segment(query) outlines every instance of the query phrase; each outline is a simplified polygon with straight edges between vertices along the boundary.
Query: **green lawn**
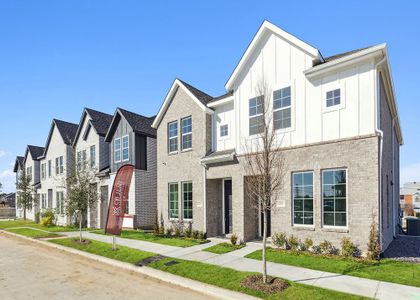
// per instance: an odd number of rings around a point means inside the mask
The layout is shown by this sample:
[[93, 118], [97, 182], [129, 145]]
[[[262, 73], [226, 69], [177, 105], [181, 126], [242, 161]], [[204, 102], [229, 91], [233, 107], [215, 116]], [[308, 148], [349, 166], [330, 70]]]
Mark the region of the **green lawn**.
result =
[[243, 248], [246, 245], [240, 244], [242, 245], [233, 245], [230, 243], [222, 243], [203, 249], [203, 251], [211, 252], [217, 254], [222, 254], [229, 253], [229, 252]]
[[[260, 292], [241, 287], [240, 283], [243, 278], [254, 273], [237, 271], [232, 269], [207, 264], [193, 261], [189, 261], [178, 259], [167, 258], [150, 264], [147, 266], [174, 274], [209, 284], [267, 299], [360, 299], [364, 298], [330, 290], [305, 285], [292, 282], [288, 282], [291, 286], [283, 292], [269, 296]], [[117, 251], [111, 251], [111, 244], [96, 241], [92, 241], [87, 245], [80, 245], [74, 242], [74, 238], [64, 239], [50, 240], [50, 242], [66, 246], [125, 262], [131, 263], [135, 263], [154, 254], [121, 246], [119, 246]], [[164, 264], [170, 261], [176, 261], [177, 263], [170, 266]]]
[[[14, 228], [21, 227], [29, 227], [44, 230], [51, 232], [61, 232], [78, 231], [79, 229], [78, 227], [68, 226], [54, 226], [56, 225], [46, 227], [40, 224], [38, 224], [30, 220], [25, 221], [21, 219], [16, 219], [18, 220], [6, 221], [0, 221], [0, 229]], [[94, 230], [93, 229], [87, 228], [83, 228], [84, 231], [90, 230]]]
[[7, 231], [21, 235], [22, 235], [33, 238], [40, 238], [55, 237], [59, 237], [59, 235], [52, 233], [39, 230], [35, 229], [27, 228], [9, 228], [11, 229], [7, 229]]
[[[308, 268], [323, 271], [348, 275], [408, 285], [420, 287], [420, 264], [416, 264], [404, 262], [400, 262], [388, 259], [383, 259], [377, 262], [372, 262], [353, 259], [348, 259], [337, 257], [325, 257], [303, 252], [295, 252], [267, 248], [267, 260], [272, 262]], [[259, 250], [247, 255], [246, 257], [261, 260], [262, 252]]]
[[[203, 244], [209, 241], [203, 240], [198, 240], [187, 238], [165, 237], [155, 236], [154, 234], [136, 230], [122, 230], [120, 237], [130, 239], [146, 241], [166, 245], [181, 247], [188, 247]], [[101, 234], [105, 234], [103, 230], [95, 231], [93, 233]]]

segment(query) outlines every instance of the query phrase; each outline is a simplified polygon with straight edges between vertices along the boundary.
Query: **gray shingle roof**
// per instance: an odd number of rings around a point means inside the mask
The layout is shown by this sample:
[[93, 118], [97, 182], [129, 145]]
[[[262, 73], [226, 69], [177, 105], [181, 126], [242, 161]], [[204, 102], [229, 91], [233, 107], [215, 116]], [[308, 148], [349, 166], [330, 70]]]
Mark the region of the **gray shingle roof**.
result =
[[332, 61], [339, 59], [343, 57], [348, 56], [361, 51], [362, 51], [375, 46], [371, 46], [367, 47], [356, 49], [349, 51], [337, 54], [324, 58], [324, 62], [318, 61], [314, 61], [314, 66], [319, 65]]
[[89, 108], [85, 108], [86, 110], [89, 114], [91, 118], [91, 121], [92, 125], [100, 136], [105, 136], [107, 132], [112, 121], [113, 116], [109, 114], [97, 111]]
[[15, 162], [13, 172], [17, 173], [16, 172], [18, 171], [19, 167], [23, 168], [24, 162], [24, 157], [22, 156], [17, 156]]
[[44, 149], [44, 147], [41, 147], [32, 145], [28, 145], [28, 149], [33, 159], [35, 160], [39, 157], [43, 155]]
[[70, 145], [72, 144], [76, 135], [78, 127], [78, 125], [73, 123], [67, 122], [62, 120], [54, 119], [54, 123], [56, 124], [57, 128], [61, 135], [63, 139], [65, 144]]
[[156, 130], [153, 128], [151, 126], [154, 120], [155, 116], [151, 117], [148, 117], [144, 116], [119, 108], [118, 109], [130, 125], [132, 128], [134, 132], [136, 132], [148, 135], [155, 137], [156, 135]]
[[181, 81], [189, 91], [203, 104], [205, 105], [213, 99], [213, 97], [196, 88], [185, 82], [179, 79], [180, 83]]
[[230, 92], [226, 93], [220, 96], [216, 97], [215, 97], [210, 101], [208, 102], [210, 103], [215, 102], [219, 100], [221, 100], [228, 97], [233, 95], [233, 92]]

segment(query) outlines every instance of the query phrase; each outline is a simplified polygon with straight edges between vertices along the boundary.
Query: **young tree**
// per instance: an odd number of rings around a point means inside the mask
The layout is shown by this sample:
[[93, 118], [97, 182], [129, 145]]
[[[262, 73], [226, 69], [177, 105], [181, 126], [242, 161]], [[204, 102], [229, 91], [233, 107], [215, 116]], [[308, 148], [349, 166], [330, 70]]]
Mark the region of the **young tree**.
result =
[[26, 170], [22, 170], [21, 174], [19, 175], [18, 180], [16, 184], [17, 196], [17, 205], [18, 207], [23, 209], [23, 217], [25, 221], [26, 219], [26, 211], [32, 209], [33, 205], [33, 188], [31, 184], [31, 176], [26, 174]]
[[267, 272], [266, 253], [267, 231], [268, 221], [267, 216], [269, 212], [275, 207], [279, 194], [283, 188], [283, 181], [285, 174], [284, 157], [283, 153], [279, 148], [280, 144], [273, 122], [272, 98], [271, 91], [264, 81], [260, 81], [256, 89], [256, 93], [255, 108], [257, 117], [252, 121], [253, 128], [256, 138], [247, 141], [244, 146], [245, 154], [244, 158], [245, 162], [244, 166], [246, 175], [246, 191], [255, 209], [260, 209], [263, 217], [263, 247], [262, 251], [263, 273], [263, 282], [267, 284]]
[[66, 211], [68, 215], [77, 217], [79, 222], [80, 238], [80, 242], [83, 242], [82, 235], [82, 222], [83, 216], [87, 214], [90, 207], [98, 201], [99, 196], [95, 184], [94, 186], [95, 179], [94, 170], [89, 168], [87, 164], [78, 164], [77, 168], [71, 173], [73, 173], [66, 181], [66, 186], [67, 194], [65, 204]]

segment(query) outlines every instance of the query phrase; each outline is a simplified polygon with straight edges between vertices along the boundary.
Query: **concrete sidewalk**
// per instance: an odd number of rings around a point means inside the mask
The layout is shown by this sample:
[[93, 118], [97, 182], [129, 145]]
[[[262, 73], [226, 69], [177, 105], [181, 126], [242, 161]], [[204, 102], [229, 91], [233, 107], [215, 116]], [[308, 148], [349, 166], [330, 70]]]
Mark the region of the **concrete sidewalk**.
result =
[[[372, 298], [393, 300], [396, 299], [420, 299], [420, 288], [368, 279], [326, 272], [286, 265], [268, 262], [267, 265], [268, 274], [274, 276], [301, 283], [310, 285]], [[227, 241], [222, 239], [211, 239], [210, 243], [185, 248], [163, 245], [155, 243], [121, 238], [117, 237], [117, 244], [140, 250], [147, 251], [171, 257], [187, 260], [198, 261], [206, 263], [234, 269], [239, 271], [262, 272], [262, 265], [261, 261], [243, 257], [261, 248], [261, 244], [257, 243], [248, 243], [246, 247], [240, 249], [226, 254], [221, 255], [208, 252], [202, 250], [213, 245]], [[87, 232], [83, 232], [84, 237], [94, 240], [110, 243], [112, 242], [111, 237], [103, 235]], [[64, 232], [59, 234], [70, 236], [77, 236], [79, 232]]]

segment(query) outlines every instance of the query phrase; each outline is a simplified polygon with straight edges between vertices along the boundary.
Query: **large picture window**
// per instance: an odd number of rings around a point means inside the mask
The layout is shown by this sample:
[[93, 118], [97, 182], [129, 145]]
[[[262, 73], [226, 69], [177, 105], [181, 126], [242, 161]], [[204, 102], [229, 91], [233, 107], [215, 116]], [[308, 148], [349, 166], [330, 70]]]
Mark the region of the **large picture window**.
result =
[[262, 133], [264, 129], [263, 126], [264, 125], [263, 106], [264, 96], [258, 96], [260, 97], [255, 97], [250, 99], [249, 102], [249, 135], [253, 135], [255, 134]]
[[178, 218], [179, 216], [179, 200], [178, 187], [178, 183], [169, 183], [169, 188], [168, 186], [169, 194], [169, 218]]
[[183, 182], [182, 185], [183, 205], [183, 218], [186, 219], [192, 219], [193, 215], [193, 189], [192, 182]]
[[178, 123], [179, 122], [175, 121], [168, 124], [168, 149], [169, 153], [172, 153], [177, 151], [178, 149]]
[[181, 140], [182, 150], [191, 149], [192, 147], [192, 117], [188, 117], [183, 119], [182, 118], [181, 123], [182, 131]]
[[322, 189], [323, 211], [323, 224], [326, 226], [347, 226], [347, 220], [346, 218], [347, 214], [347, 171], [344, 169], [337, 169], [335, 170], [326, 170], [322, 172]]
[[280, 89], [273, 92], [273, 115], [274, 129], [282, 129], [291, 127], [291, 86], [284, 88]]
[[313, 218], [313, 172], [299, 172], [297, 173], [293, 173], [293, 184], [292, 182], [293, 190], [293, 223], [300, 225], [314, 225]]

